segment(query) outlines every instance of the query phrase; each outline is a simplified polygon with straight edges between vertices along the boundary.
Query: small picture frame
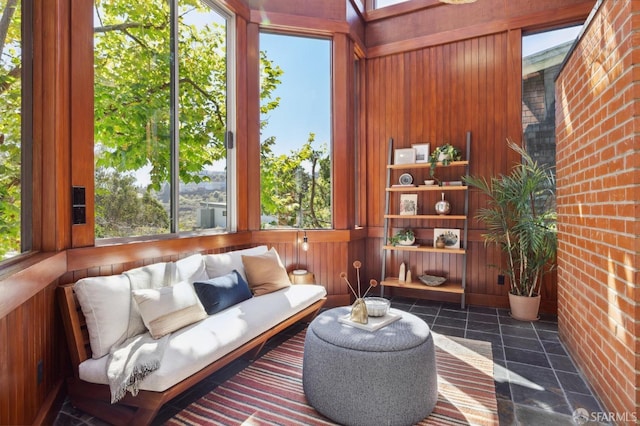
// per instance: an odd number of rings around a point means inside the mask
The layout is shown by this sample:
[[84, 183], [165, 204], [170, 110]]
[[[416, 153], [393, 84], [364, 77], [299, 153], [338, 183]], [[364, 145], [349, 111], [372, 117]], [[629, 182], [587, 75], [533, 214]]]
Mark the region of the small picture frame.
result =
[[434, 240], [433, 238], [434, 249], [436, 246], [436, 242], [440, 236], [444, 236], [445, 248], [448, 249], [460, 249], [460, 229], [434, 228]]
[[416, 161], [416, 150], [413, 148], [404, 148], [400, 149], [394, 149], [394, 164], [398, 165], [403, 164], [414, 164]]
[[399, 215], [417, 215], [417, 208], [418, 194], [401, 194], [400, 197]]
[[428, 143], [422, 143], [418, 144], [413, 144], [412, 147], [416, 151], [416, 155], [415, 162], [418, 163], [426, 163], [429, 161], [430, 149], [430, 144]]

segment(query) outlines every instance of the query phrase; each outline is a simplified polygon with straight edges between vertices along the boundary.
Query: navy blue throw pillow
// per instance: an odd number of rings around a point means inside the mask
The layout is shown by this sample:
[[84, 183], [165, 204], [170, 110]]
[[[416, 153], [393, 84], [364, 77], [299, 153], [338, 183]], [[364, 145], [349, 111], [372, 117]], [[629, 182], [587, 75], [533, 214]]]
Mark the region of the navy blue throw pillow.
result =
[[208, 315], [211, 315], [252, 297], [252, 294], [247, 283], [235, 269], [234, 271], [226, 275], [214, 278], [201, 282], [194, 282], [194, 287], [197, 295], [204, 307]]

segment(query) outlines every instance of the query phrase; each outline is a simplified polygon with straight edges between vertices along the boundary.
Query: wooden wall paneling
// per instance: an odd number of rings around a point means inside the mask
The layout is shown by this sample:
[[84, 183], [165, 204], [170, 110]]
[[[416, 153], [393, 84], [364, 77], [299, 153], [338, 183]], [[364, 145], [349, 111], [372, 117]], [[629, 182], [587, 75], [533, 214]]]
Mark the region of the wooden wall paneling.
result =
[[33, 376], [20, 377], [19, 373], [26, 373], [22, 364], [24, 357], [25, 348], [20, 340], [24, 333], [21, 329], [22, 324], [24, 324], [23, 309], [17, 309], [14, 314], [6, 318], [7, 336], [6, 346], [13, 349], [8, 352], [7, 363], [10, 367], [7, 370], [8, 396], [7, 407], [8, 405], [9, 424], [27, 423], [24, 411], [24, 400], [25, 396], [24, 383], [25, 379]]
[[43, 191], [43, 161], [44, 107], [44, 65], [43, 61], [44, 37], [43, 11], [41, 7], [32, 7], [33, 19], [32, 25], [33, 29], [33, 88], [32, 111], [33, 115], [32, 132], [33, 136], [32, 145], [32, 163], [33, 167], [32, 182], [32, 216], [31, 220], [32, 232], [32, 250], [40, 251], [43, 245], [43, 219], [42, 215], [44, 202]]
[[[435, 147], [446, 141], [464, 149], [466, 131], [472, 131], [471, 174], [487, 176], [506, 172], [513, 159], [503, 148], [509, 129], [520, 128], [520, 72], [512, 73], [511, 69], [519, 66], [520, 56], [509, 53], [510, 34], [505, 32], [414, 51], [367, 60], [367, 145], [371, 150], [380, 147], [375, 135], [386, 134], [393, 135], [397, 147], [407, 147], [423, 138]], [[470, 222], [468, 290], [471, 294], [496, 296], [496, 303], [501, 303], [508, 287], [497, 286], [497, 270], [488, 268], [487, 264], [503, 262], [498, 248], [484, 247], [481, 236], [483, 225], [472, 218]], [[384, 205], [384, 182], [386, 175], [386, 150], [377, 149], [376, 155], [368, 152], [369, 190], [367, 195], [370, 226], [381, 228]], [[452, 256], [435, 256], [432, 260], [422, 259], [420, 254], [391, 255], [388, 265], [390, 271], [395, 270], [402, 260], [410, 261], [420, 269], [427, 267], [449, 272], [454, 277], [460, 277], [462, 264]], [[470, 193], [470, 216], [474, 215], [478, 207], [486, 204], [486, 199], [474, 190]], [[457, 172], [450, 169], [438, 168], [435, 176], [445, 180], [459, 178]], [[422, 226], [415, 221], [394, 221], [393, 228]], [[462, 194], [451, 193], [446, 195], [453, 205], [463, 205]], [[418, 239], [432, 240], [432, 235], [426, 230], [419, 230]], [[434, 199], [424, 196], [422, 209], [430, 209]], [[435, 221], [433, 227], [453, 226], [448, 220]], [[416, 171], [417, 180], [425, 176]], [[368, 245], [367, 250], [379, 249]], [[482, 297], [485, 302], [492, 298]]]
[[[341, 243], [339, 247], [339, 252], [338, 256], [333, 258], [333, 267], [331, 271], [331, 275], [327, 278], [333, 285], [333, 294], [344, 298], [344, 296], [351, 293], [344, 282], [340, 277], [340, 272], [344, 271], [347, 272], [350, 270], [354, 272], [353, 263], [356, 259], [350, 257], [349, 244], [347, 243]], [[354, 279], [353, 283], [357, 287], [357, 279]], [[362, 261], [365, 259], [357, 259]], [[365, 278], [361, 277], [361, 281]], [[348, 301], [351, 301], [350, 296]]]
[[[0, 380], [3, 384], [0, 388], [0, 424], [10, 424], [10, 411], [13, 404], [11, 404], [11, 394], [10, 390], [13, 376], [10, 374], [11, 368], [9, 361], [10, 350], [13, 346], [8, 344], [0, 345]], [[9, 330], [7, 316], [2, 318], [0, 318], [0, 342], [9, 342], [8, 332]]]
[[[502, 73], [496, 72], [494, 75], [494, 85], [491, 92], [494, 93], [494, 103], [493, 116], [495, 121], [495, 125], [487, 135], [487, 141], [495, 141], [495, 143], [504, 143], [505, 138], [509, 136], [508, 125], [511, 119], [511, 115], [507, 111], [506, 104], [521, 104], [518, 102], [514, 102], [510, 89], [504, 90], [505, 78]], [[499, 68], [507, 69], [508, 47], [508, 34], [502, 33], [494, 36], [495, 46], [495, 62]], [[496, 150], [492, 153], [496, 166], [504, 170], [507, 166], [506, 161], [507, 154], [504, 149]], [[509, 84], [521, 85], [521, 79], [519, 75], [509, 78]], [[506, 74], [511, 74], [508, 70]], [[517, 120], [520, 121], [521, 117]]]
[[[507, 91], [506, 95], [507, 135], [517, 143], [522, 143], [522, 127], [522, 30], [512, 30], [507, 33], [506, 66], [506, 80]], [[507, 151], [509, 160], [508, 169], [515, 162], [519, 160], [518, 156], [511, 151]]]
[[67, 257], [65, 252], [54, 254], [40, 254], [32, 256], [28, 261], [21, 263], [21, 268], [16, 272], [0, 277], [0, 293], [2, 296], [0, 299], [0, 318], [4, 317], [17, 308], [28, 301], [31, 297], [44, 289], [53, 281], [62, 275], [66, 270]]
[[[0, 424], [32, 424], [45, 400], [53, 390], [59, 388], [63, 372], [60, 354], [64, 351], [63, 341], [60, 337], [56, 306], [52, 294], [58, 282], [54, 281], [8, 314], [0, 317], [0, 370]], [[38, 382], [37, 365], [42, 361], [43, 369], [42, 381]]]
[[[94, 145], [94, 109], [93, 94], [94, 90], [93, 57], [93, 2], [88, 0], [75, 0], [70, 3], [70, 29], [71, 33], [70, 42], [70, 77], [73, 83], [70, 87], [70, 135], [71, 149], [70, 153], [71, 185], [85, 187], [86, 217], [86, 224], [71, 225], [71, 247], [92, 246], [95, 240], [94, 189], [94, 163], [93, 159]], [[71, 219], [71, 213], [65, 218], [68, 223]]]
[[444, 45], [438, 50], [442, 53], [441, 68], [440, 67], [441, 73], [442, 83], [441, 87], [444, 93], [439, 99], [442, 105], [441, 129], [443, 133], [443, 141], [446, 140], [451, 141], [451, 143], [458, 144], [458, 141], [454, 141], [454, 134], [451, 129], [452, 115], [454, 112], [451, 106], [452, 100], [455, 95], [454, 85], [451, 84], [451, 65], [451, 55], [450, 51], [453, 44], [449, 43]]
[[336, 269], [340, 269], [340, 264], [336, 265], [337, 258], [341, 255], [340, 247], [336, 247], [334, 251], [330, 251], [329, 243], [322, 243], [320, 246], [320, 252], [324, 253], [324, 256], [316, 256], [316, 265], [313, 270], [318, 272], [319, 275], [317, 279], [319, 283], [324, 284], [329, 294], [335, 294], [338, 287], [336, 283], [339, 278], [339, 270], [337, 276], [335, 275]]
[[47, 190], [53, 190], [55, 194], [54, 208], [51, 215], [45, 212], [47, 219], [53, 221], [45, 224], [45, 229], [49, 227], [55, 230], [53, 245], [44, 249], [56, 251], [71, 247], [71, 183], [70, 160], [71, 156], [70, 135], [70, 30], [70, 0], [58, 0], [50, 3], [54, 5], [52, 12], [56, 20], [53, 33], [48, 35], [53, 38], [51, 70], [55, 79], [50, 86], [53, 90], [52, 104], [54, 108], [51, 112], [52, 131], [50, 142], [52, 146], [47, 146], [47, 150], [54, 149], [51, 157], [45, 157], [45, 181], [51, 178], [51, 183], [47, 185]]
[[404, 60], [406, 64], [405, 73], [404, 84], [408, 91], [404, 109], [408, 112], [405, 118], [405, 125], [407, 137], [410, 145], [417, 143], [426, 142], [425, 132], [426, 128], [423, 118], [424, 112], [427, 107], [424, 101], [425, 86], [428, 82], [425, 69], [426, 62], [424, 59], [424, 51], [411, 51], [404, 54]]
[[[357, 260], [361, 262], [362, 265], [361, 270], [360, 290], [362, 296], [367, 290], [371, 279], [379, 280], [379, 275], [370, 273], [369, 263], [373, 262], [365, 254], [365, 241], [362, 239], [349, 243], [347, 257], [349, 261], [348, 262], [347, 267], [353, 270], [353, 262]], [[377, 295], [377, 291], [375, 289], [371, 289], [367, 296], [372, 296]], [[344, 286], [342, 280], [338, 278], [337, 282]], [[346, 291], [350, 293], [347, 287]]]
[[[236, 109], [235, 114], [235, 128], [230, 130], [234, 131], [235, 143], [236, 189], [237, 226], [238, 230], [245, 230], [250, 229], [250, 219], [249, 186], [251, 171], [256, 169], [251, 166], [249, 158], [249, 152], [255, 153], [255, 150], [249, 150], [250, 143], [254, 143], [255, 132], [254, 127], [249, 125], [249, 117], [255, 117], [257, 107], [250, 102], [249, 91], [251, 87], [253, 95], [251, 101], [257, 101], [255, 95], [257, 80], [257, 72], [249, 72], [249, 66], [257, 68], [256, 58], [257, 52], [251, 52], [248, 40], [248, 28], [246, 20], [237, 16], [235, 22], [236, 27], [235, 84]], [[250, 47], [255, 50], [256, 45]], [[250, 165], [244, 168], [243, 165]]]
[[391, 85], [392, 91], [391, 95], [393, 102], [393, 114], [392, 118], [394, 125], [392, 128], [394, 135], [398, 135], [402, 147], [410, 147], [411, 143], [408, 139], [407, 130], [404, 125], [404, 121], [402, 118], [407, 112], [404, 101], [407, 95], [407, 90], [405, 76], [405, 63], [402, 57], [398, 55], [390, 58], [392, 60], [387, 64], [391, 67], [390, 74], [395, 81], [400, 84]]
[[356, 133], [354, 140], [357, 145], [356, 151], [357, 159], [356, 179], [357, 189], [356, 187], [358, 201], [357, 210], [356, 226], [366, 227], [368, 225], [367, 208], [367, 200], [369, 195], [367, 190], [368, 184], [367, 177], [369, 168], [368, 163], [367, 129], [366, 122], [367, 86], [366, 59], [359, 57], [357, 68], [357, 77], [356, 81], [357, 87], [355, 87], [357, 97], [355, 98], [357, 115], [355, 118], [354, 130]]
[[[247, 159], [246, 189], [245, 193], [246, 201], [248, 230], [259, 230], [261, 226], [260, 214], [261, 210], [260, 195], [260, 101], [259, 52], [259, 26], [254, 23], [248, 23], [246, 30], [247, 35], [246, 44], [246, 78], [247, 92], [245, 108], [247, 127], [246, 151]], [[239, 163], [237, 168], [241, 168]]]
[[363, 3], [359, 0], [345, 0], [346, 11], [345, 16], [346, 21], [349, 27], [349, 35], [355, 44], [358, 51], [362, 52], [366, 52], [365, 39], [365, 30], [364, 7]]
[[462, 94], [460, 91], [460, 82], [458, 78], [457, 62], [458, 48], [460, 48], [460, 43], [452, 43], [448, 45], [448, 59], [446, 65], [448, 77], [451, 90], [448, 119], [448, 131], [452, 136], [452, 140], [455, 140], [456, 144], [461, 144], [460, 147], [463, 153], [464, 151], [465, 140], [464, 133], [464, 124], [465, 117], [457, 112], [463, 110], [460, 100]]
[[[472, 4], [454, 6], [439, 4], [435, 8], [433, 4], [420, 5], [416, 2], [411, 2], [418, 6], [412, 9], [412, 13], [389, 13], [392, 9], [367, 13], [368, 22], [366, 28], [367, 54], [371, 58], [405, 52], [412, 50], [469, 39], [521, 28], [534, 29], [583, 21], [592, 9], [594, 2], [586, 0], [548, 0], [536, 2], [529, 2], [525, 0], [511, 0], [507, 2], [500, 0], [489, 0]], [[380, 19], [374, 14], [381, 13]], [[396, 31], [402, 27], [405, 31]]]
[[235, 13], [237, 18], [241, 18], [246, 21], [250, 19], [250, 10], [248, 6], [244, 0], [217, 0], [222, 5]]
[[[361, 100], [361, 109], [367, 111], [364, 122], [360, 122], [366, 130], [360, 135], [363, 140], [365, 159], [365, 166], [359, 179], [363, 182], [368, 182], [365, 186], [365, 195], [367, 203], [365, 208], [366, 222], [368, 226], [379, 226], [381, 223], [379, 213], [374, 207], [380, 205], [380, 175], [375, 171], [384, 164], [379, 161], [380, 151], [384, 150], [379, 142], [380, 136], [378, 131], [380, 126], [370, 117], [379, 115], [379, 106], [381, 102], [381, 96], [376, 94], [379, 84], [379, 72], [375, 73], [379, 68], [380, 61], [376, 60], [374, 61], [366, 60], [363, 64], [363, 74], [365, 75], [364, 94]], [[374, 78], [376, 74], [378, 78]]]
[[539, 2], [528, 2], [524, 1], [520, 4], [506, 3], [509, 10], [509, 16], [508, 27], [511, 29], [525, 29], [531, 31], [546, 29], [573, 24], [580, 24], [584, 22], [596, 3], [594, 0], [575, 0], [558, 2], [557, 0], [547, 0]]
[[356, 127], [358, 119], [355, 94], [357, 89], [356, 69], [356, 54], [355, 43], [345, 34], [345, 49], [343, 53], [346, 69], [344, 93], [345, 101], [347, 105], [347, 111], [345, 124], [346, 137], [345, 141], [348, 147], [349, 174], [348, 195], [348, 206], [347, 229], [354, 229], [358, 224], [358, 211], [356, 205], [358, 198], [357, 177], [358, 169], [357, 171], [358, 164], [356, 159], [357, 151], [357, 136]]
[[312, 30], [323, 29], [329, 32], [349, 32], [346, 20], [346, 0], [327, 0], [315, 2], [301, 2], [297, 0], [271, 0], [267, 2], [260, 0], [248, 0], [248, 4], [251, 9], [251, 18], [252, 22], [273, 26], [306, 30]]
[[58, 157], [58, 150], [56, 145], [65, 128], [64, 115], [60, 115], [59, 91], [63, 78], [60, 74], [61, 71], [58, 66], [60, 51], [64, 49], [60, 44], [58, 30], [62, 26], [58, 25], [60, 1], [49, 1], [37, 5], [37, 14], [42, 20], [42, 35], [36, 38], [41, 61], [36, 77], [41, 78], [41, 111], [38, 112], [39, 124], [42, 128], [42, 132], [37, 134], [43, 138], [39, 143], [42, 148], [41, 164], [34, 165], [34, 169], [40, 168], [42, 172], [41, 177], [41, 194], [33, 194], [41, 196], [42, 220], [40, 231], [43, 250], [54, 251], [58, 249], [57, 232], [58, 227], [56, 225], [58, 217], [57, 204], [64, 201], [57, 199], [57, 186], [55, 161]]
[[323, 280], [320, 262], [320, 256], [316, 254], [322, 251], [321, 244], [312, 242], [311, 241], [309, 251], [306, 253], [305, 258], [304, 268], [314, 274], [315, 279], [315, 283], [324, 285], [328, 292], [328, 294], [330, 290], [326, 284]]
[[361, 82], [360, 105], [361, 114], [360, 127], [360, 148], [361, 158], [364, 158], [364, 162], [360, 172], [359, 178], [364, 196], [362, 199], [361, 210], [364, 216], [367, 227], [373, 226], [379, 219], [371, 207], [380, 205], [379, 201], [375, 201], [378, 177], [375, 168], [381, 165], [375, 161], [375, 154], [379, 149], [374, 144], [378, 135], [373, 133], [378, 127], [374, 125], [374, 121], [369, 118], [373, 110], [377, 112], [375, 100], [380, 98], [371, 99], [370, 94], [374, 92], [373, 88], [375, 81], [371, 78], [378, 61], [372, 61], [366, 59], [360, 63], [361, 74], [365, 80]]
[[[382, 239], [369, 237], [366, 240], [363, 246], [364, 254], [367, 260], [365, 267], [368, 274], [379, 281], [381, 280], [381, 268], [382, 264], [381, 257], [381, 253]], [[379, 293], [379, 288], [376, 292], [377, 296]]]
[[355, 200], [354, 194], [355, 176], [354, 170], [353, 129], [354, 119], [352, 95], [353, 85], [353, 50], [346, 34], [337, 34], [333, 37], [332, 60], [332, 131], [332, 182], [333, 190], [332, 205], [333, 225], [334, 229], [348, 229], [353, 227], [355, 218], [354, 204]]
[[67, 266], [67, 271], [79, 271], [94, 267], [98, 267], [108, 265], [123, 264], [126, 270], [142, 265], [141, 262], [151, 262], [155, 259], [161, 259], [165, 256], [180, 255], [187, 253], [208, 253], [240, 247], [245, 247], [253, 245], [252, 236], [249, 232], [240, 232], [239, 233], [212, 235], [187, 238], [178, 238], [145, 242], [133, 242], [128, 244], [91, 247], [72, 249], [66, 252], [68, 257]]
[[348, 256], [347, 245], [343, 243], [335, 247], [332, 256], [328, 256], [324, 259], [325, 269], [326, 272], [323, 280], [331, 290], [331, 294], [351, 294], [344, 282], [340, 277], [340, 273], [344, 271], [351, 276], [353, 272], [349, 271], [352, 269], [352, 259], [351, 262]]

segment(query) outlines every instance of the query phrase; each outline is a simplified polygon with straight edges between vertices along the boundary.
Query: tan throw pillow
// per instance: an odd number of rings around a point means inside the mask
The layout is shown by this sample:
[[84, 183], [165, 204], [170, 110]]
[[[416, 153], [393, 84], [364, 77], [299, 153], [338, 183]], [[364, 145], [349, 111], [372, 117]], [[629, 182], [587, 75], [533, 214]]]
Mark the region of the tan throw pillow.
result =
[[247, 281], [252, 292], [256, 296], [262, 295], [290, 286], [291, 284], [286, 270], [282, 264], [276, 250], [272, 247], [267, 253], [257, 256], [249, 256], [243, 255], [242, 260], [247, 278]]
[[156, 339], [207, 317], [207, 315], [199, 301], [192, 286], [187, 282], [181, 282], [172, 286], [155, 289], [132, 290], [133, 297], [136, 302], [144, 323], [153, 338]]

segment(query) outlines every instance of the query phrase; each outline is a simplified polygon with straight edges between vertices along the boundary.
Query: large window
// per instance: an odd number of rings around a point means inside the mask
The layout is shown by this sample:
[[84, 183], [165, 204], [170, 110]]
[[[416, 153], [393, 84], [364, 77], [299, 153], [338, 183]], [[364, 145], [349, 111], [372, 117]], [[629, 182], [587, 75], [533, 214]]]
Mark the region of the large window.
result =
[[325, 39], [261, 33], [260, 38], [261, 62], [261, 222], [263, 228], [332, 228], [331, 198], [331, 41]]
[[31, 248], [30, 208], [31, 186], [31, 75], [30, 55], [22, 54], [31, 51], [30, 40], [30, 29], [31, 23], [28, 0], [0, 0], [0, 261], [13, 257]]
[[225, 230], [234, 226], [228, 213], [233, 202], [228, 195], [228, 151], [224, 140], [229, 129], [227, 64], [231, 52], [228, 34], [232, 34], [233, 21], [226, 13], [213, 7], [212, 2], [203, 0], [152, 0], [141, 2], [129, 0], [96, 0], [94, 18], [95, 89], [96, 231], [97, 238], [129, 237], [208, 229]]
[[540, 163], [555, 168], [555, 80], [562, 64], [573, 44], [582, 26], [575, 26], [567, 28], [527, 35], [522, 38], [523, 60], [522, 66], [523, 74], [523, 110], [522, 120], [524, 133], [523, 138], [524, 144], [528, 152]]

